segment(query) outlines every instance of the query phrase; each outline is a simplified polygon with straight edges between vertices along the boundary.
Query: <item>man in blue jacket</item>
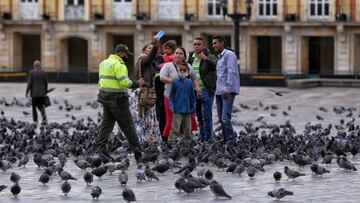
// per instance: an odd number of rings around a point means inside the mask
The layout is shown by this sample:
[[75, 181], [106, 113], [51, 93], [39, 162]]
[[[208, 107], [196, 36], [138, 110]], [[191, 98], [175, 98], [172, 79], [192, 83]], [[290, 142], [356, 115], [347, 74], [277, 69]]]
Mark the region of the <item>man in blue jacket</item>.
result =
[[169, 101], [170, 108], [173, 112], [172, 123], [172, 127], [169, 140], [176, 140], [177, 136], [179, 135], [180, 127], [182, 127], [185, 136], [190, 138], [191, 134], [191, 114], [195, 112], [196, 105], [194, 88], [192, 81], [189, 77], [189, 68], [186, 63], [182, 63], [178, 71], [178, 78], [173, 82], [170, 94]]
[[216, 92], [215, 90], [217, 111], [220, 123], [222, 127], [223, 142], [226, 143], [227, 141], [235, 139], [235, 136], [232, 125], [231, 120], [232, 109], [235, 98], [235, 96], [239, 94], [240, 88], [240, 78], [237, 58], [235, 54], [231, 51], [225, 48], [226, 45], [224, 37], [220, 36], [214, 36], [212, 42], [213, 48], [218, 55], [218, 60], [216, 68], [217, 75]]

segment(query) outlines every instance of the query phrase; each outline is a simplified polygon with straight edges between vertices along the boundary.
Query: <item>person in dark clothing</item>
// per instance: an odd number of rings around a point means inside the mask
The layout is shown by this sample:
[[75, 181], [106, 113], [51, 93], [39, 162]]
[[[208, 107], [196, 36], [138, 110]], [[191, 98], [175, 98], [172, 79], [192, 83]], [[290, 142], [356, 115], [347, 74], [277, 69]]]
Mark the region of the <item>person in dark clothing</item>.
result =
[[[156, 113], [157, 119], [159, 123], [159, 127], [161, 135], [163, 134], [163, 131], [165, 127], [166, 121], [165, 109], [164, 102], [164, 97], [165, 85], [160, 79], [160, 71], [161, 69], [160, 64], [164, 63], [163, 62], [163, 58], [161, 55], [161, 50], [158, 50], [158, 53], [155, 60], [155, 79], [154, 79], [156, 95]], [[166, 142], [167, 140], [167, 138], [163, 136], [162, 135], [162, 140]]]
[[28, 97], [30, 91], [30, 95], [32, 99], [32, 106], [33, 120], [34, 122], [38, 122], [37, 112], [36, 108], [41, 112], [43, 122], [46, 122], [45, 103], [45, 97], [47, 93], [48, 83], [47, 76], [44, 70], [42, 69], [40, 61], [37, 60], [33, 62], [34, 69], [30, 71], [28, 79], [26, 92], [25, 96]]
[[217, 59], [215, 55], [209, 53], [208, 49], [206, 49], [204, 40], [200, 37], [196, 37], [193, 42], [194, 51], [189, 53], [188, 63], [191, 64], [195, 72], [199, 82], [199, 89], [197, 89], [196, 110], [197, 118], [200, 132], [199, 140], [202, 142], [207, 141], [214, 139], [212, 114], [212, 110], [214, 98], [216, 87], [216, 69]]

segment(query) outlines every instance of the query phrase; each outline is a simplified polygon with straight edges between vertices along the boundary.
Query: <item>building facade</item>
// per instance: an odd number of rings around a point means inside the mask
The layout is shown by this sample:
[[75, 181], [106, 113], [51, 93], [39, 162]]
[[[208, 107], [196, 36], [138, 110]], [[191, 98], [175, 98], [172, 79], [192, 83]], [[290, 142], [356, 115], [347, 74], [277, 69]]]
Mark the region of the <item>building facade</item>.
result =
[[[26, 72], [32, 68], [32, 62], [36, 59], [40, 59], [48, 72], [64, 72], [97, 73], [99, 61], [107, 57], [118, 43], [126, 43], [136, 56], [140, 54], [142, 47], [151, 40], [152, 36], [160, 30], [164, 30], [166, 34], [162, 40], [175, 39], [179, 45], [190, 51], [192, 47], [192, 39], [197, 36], [202, 36], [211, 43], [211, 37], [218, 34], [226, 36], [229, 46], [234, 47], [234, 26], [232, 20], [227, 15], [235, 12], [246, 13], [246, 0], [0, 0], [0, 72]], [[360, 70], [360, 0], [254, 0], [250, 18], [240, 22], [240, 68], [242, 73], [283, 75], [292, 74], [337, 75], [350, 75], [357, 74]]]

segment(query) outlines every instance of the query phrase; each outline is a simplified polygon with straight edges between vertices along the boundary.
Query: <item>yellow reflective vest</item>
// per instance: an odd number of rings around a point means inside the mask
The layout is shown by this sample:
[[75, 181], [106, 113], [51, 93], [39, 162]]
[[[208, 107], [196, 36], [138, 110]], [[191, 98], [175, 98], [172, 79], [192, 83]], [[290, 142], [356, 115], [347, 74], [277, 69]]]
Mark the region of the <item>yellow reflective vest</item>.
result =
[[124, 92], [126, 93], [128, 88], [131, 87], [132, 83], [128, 76], [128, 71], [126, 66], [124, 62], [121, 57], [112, 54], [106, 59], [100, 63], [99, 68], [99, 80], [98, 85], [99, 89], [105, 92]]

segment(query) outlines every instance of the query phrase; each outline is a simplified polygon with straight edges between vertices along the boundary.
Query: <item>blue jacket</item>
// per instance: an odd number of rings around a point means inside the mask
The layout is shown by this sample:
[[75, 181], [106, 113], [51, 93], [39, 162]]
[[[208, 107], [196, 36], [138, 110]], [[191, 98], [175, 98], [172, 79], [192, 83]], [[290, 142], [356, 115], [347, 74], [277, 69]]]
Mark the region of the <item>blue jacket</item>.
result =
[[178, 78], [173, 82], [170, 94], [169, 101], [170, 108], [174, 110], [174, 113], [191, 113], [195, 112], [196, 105], [196, 101], [193, 84], [191, 79], [187, 79], [183, 80], [180, 78]]

